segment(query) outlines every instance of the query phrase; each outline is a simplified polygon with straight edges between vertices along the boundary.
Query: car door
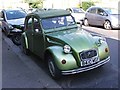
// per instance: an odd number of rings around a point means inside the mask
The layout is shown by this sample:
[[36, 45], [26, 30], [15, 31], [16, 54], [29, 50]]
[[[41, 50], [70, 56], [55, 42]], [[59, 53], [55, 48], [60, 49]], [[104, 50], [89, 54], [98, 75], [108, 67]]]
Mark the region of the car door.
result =
[[40, 22], [39, 18], [35, 17], [33, 19], [33, 51], [34, 53], [42, 58], [44, 54], [44, 35], [41, 28], [40, 23]]
[[100, 8], [98, 8], [97, 11], [96, 17], [97, 23], [96, 24], [100, 26], [103, 26], [103, 24], [106, 18], [106, 15], [104, 14], [106, 14], [104, 10]]
[[33, 20], [32, 16], [28, 16], [25, 22], [25, 30], [28, 42], [28, 46], [29, 50], [33, 52]]
[[96, 21], [95, 17], [96, 19], [96, 8], [92, 8], [88, 11], [87, 15], [88, 23], [92, 25], [95, 25]]

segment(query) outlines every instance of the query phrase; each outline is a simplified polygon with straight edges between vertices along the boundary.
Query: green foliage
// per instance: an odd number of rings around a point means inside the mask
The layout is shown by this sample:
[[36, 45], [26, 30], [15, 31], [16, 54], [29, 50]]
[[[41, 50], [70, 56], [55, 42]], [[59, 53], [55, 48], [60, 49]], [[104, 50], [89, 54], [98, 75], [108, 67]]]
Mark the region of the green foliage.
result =
[[25, 0], [25, 2], [29, 4], [30, 8], [42, 8], [43, 6], [43, 0]]
[[79, 6], [81, 7], [85, 10], [86, 10], [90, 7], [95, 5], [94, 2], [82, 2], [82, 5]]

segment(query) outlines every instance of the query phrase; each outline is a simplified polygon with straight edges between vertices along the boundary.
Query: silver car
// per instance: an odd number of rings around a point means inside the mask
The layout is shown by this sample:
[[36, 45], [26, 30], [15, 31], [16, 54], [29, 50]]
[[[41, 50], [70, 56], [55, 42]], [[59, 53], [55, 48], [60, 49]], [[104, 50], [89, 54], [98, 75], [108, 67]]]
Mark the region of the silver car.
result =
[[120, 28], [120, 12], [116, 9], [101, 8], [99, 7], [93, 6], [89, 8], [86, 10], [86, 12], [84, 20], [84, 24], [85, 26], [90, 25], [103, 26], [104, 28], [109, 30], [115, 28]]

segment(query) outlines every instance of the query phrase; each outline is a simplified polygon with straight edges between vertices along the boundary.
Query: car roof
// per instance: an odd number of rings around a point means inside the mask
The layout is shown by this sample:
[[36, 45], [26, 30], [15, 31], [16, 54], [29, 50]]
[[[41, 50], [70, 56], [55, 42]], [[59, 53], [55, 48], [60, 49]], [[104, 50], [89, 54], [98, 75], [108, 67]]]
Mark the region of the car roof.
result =
[[53, 10], [49, 10], [37, 11], [33, 12], [27, 15], [29, 16], [30, 15], [35, 15], [40, 17], [38, 18], [43, 18], [54, 17], [59, 16], [70, 15], [70, 12], [65, 10], [59, 9], [51, 9]]

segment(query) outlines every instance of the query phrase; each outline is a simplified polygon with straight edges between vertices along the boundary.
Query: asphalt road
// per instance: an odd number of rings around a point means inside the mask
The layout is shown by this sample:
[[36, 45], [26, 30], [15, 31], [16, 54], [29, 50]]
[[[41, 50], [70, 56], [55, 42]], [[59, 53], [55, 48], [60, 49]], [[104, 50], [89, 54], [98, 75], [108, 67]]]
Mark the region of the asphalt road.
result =
[[[114, 37], [114, 36], [112, 32], [113, 37], [108, 37], [111, 35], [104, 35], [107, 37], [107, 41], [109, 45], [111, 58], [110, 62], [99, 68], [89, 71], [81, 73], [74, 75], [64, 76], [59, 80], [53, 80], [49, 75], [46, 65], [38, 57], [32, 54], [29, 56], [24, 55], [21, 50], [20, 47], [16, 46], [12, 43], [10, 39], [9, 39], [3, 35], [2, 54], [3, 65], [2, 72], [3, 77], [2, 78], [2, 84], [3, 88], [118, 88], [118, 75], [120, 67], [117, 66], [119, 65], [118, 58], [118, 43], [120, 43], [120, 41]], [[87, 26], [87, 31], [89, 31], [89, 29]]]

